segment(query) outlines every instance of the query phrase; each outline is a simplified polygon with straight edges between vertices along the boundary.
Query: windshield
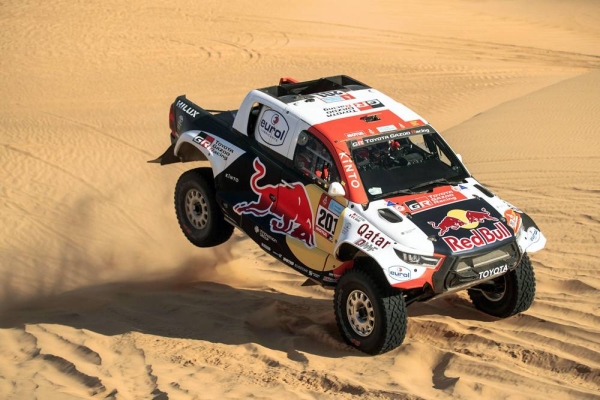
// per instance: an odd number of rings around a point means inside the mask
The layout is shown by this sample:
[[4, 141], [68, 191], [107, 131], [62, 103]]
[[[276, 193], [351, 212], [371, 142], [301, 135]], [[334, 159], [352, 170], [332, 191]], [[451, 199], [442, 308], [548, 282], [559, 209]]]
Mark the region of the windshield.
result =
[[469, 176], [467, 172], [457, 158], [433, 129], [429, 127], [391, 132], [373, 136], [367, 136], [348, 141], [354, 163], [357, 167], [368, 197], [370, 201], [404, 193], [417, 192], [429, 189], [432, 185], [455, 184]]

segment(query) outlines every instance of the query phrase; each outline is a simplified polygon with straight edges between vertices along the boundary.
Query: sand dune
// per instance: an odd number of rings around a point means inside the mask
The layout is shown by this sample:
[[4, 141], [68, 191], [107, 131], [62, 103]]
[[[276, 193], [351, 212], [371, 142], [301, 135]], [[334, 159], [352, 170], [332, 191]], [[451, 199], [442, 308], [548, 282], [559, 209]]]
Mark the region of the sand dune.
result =
[[[296, 398], [301, 399], [360, 398], [600, 398], [600, 182], [597, 131], [600, 124], [600, 6], [596, 1], [448, 1], [345, 3], [306, 1], [287, 4], [206, 1], [200, 4], [153, 1], [123, 3], [112, 0], [75, 4], [60, 2], [11, 2], [0, 4], [0, 93], [0, 336], [0, 398], [80, 398], [147, 399]], [[179, 231], [172, 207], [174, 182], [190, 165], [160, 167], [146, 163], [167, 148], [168, 105], [180, 93], [208, 108], [235, 109], [248, 90], [274, 84], [282, 75], [305, 79], [344, 73], [375, 86], [425, 116], [463, 157], [471, 172], [491, 189], [532, 215], [549, 240], [546, 249], [532, 256], [538, 287], [535, 304], [526, 313], [501, 321], [474, 310], [464, 292], [409, 307], [409, 329], [404, 346], [382, 356], [368, 357], [344, 346], [332, 313], [331, 292], [317, 287], [302, 287], [303, 278], [265, 254], [239, 231], [227, 244], [206, 251], [192, 247]]]

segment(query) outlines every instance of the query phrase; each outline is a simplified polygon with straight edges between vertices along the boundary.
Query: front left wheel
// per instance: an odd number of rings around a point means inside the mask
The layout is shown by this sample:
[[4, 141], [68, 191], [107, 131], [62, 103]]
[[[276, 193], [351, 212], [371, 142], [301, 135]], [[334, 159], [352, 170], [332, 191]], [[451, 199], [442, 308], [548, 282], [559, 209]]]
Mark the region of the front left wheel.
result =
[[528, 255], [524, 254], [519, 264], [516, 268], [493, 280], [488, 284], [468, 289], [468, 294], [472, 302], [477, 309], [491, 315], [501, 318], [505, 318], [525, 311], [530, 308], [534, 300], [536, 289], [535, 277], [532, 265]]
[[216, 202], [214, 186], [212, 182], [212, 173], [209, 169], [199, 168], [183, 173], [176, 184], [175, 195], [175, 209], [179, 224], [186, 238], [193, 244], [199, 247], [212, 247], [226, 242], [232, 235], [234, 227], [225, 221], [222, 211]]
[[382, 282], [372, 271], [354, 268], [347, 271], [340, 279], [335, 289], [334, 300], [334, 310], [338, 327], [345, 341], [359, 350], [372, 355], [388, 352], [401, 345], [405, 336], [408, 322], [405, 302], [401, 292], [394, 289], [386, 282]]

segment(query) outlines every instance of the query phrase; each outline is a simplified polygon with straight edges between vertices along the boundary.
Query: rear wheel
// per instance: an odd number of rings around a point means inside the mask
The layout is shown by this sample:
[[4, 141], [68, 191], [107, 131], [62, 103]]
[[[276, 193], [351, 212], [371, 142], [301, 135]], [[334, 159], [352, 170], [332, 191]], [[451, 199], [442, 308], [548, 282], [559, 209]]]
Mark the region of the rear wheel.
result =
[[387, 352], [401, 345], [405, 337], [407, 326], [407, 316], [405, 303], [401, 292], [391, 288], [387, 282], [382, 282], [366, 270], [358, 269], [350, 269], [340, 279], [335, 289], [334, 302], [334, 309], [337, 323], [344, 340], [350, 345], [368, 354], [379, 354]]
[[528, 255], [524, 254], [519, 265], [513, 270], [483, 285], [477, 286], [468, 290], [469, 297], [476, 308], [486, 313], [497, 317], [504, 318], [520, 313], [529, 309], [534, 300], [536, 288], [534, 272]]
[[225, 221], [222, 212], [215, 199], [215, 191], [212, 182], [212, 173], [209, 169], [199, 168], [185, 172], [178, 180], [175, 191], [175, 206], [178, 222], [186, 238], [193, 244], [199, 247], [212, 247], [223, 243], [231, 237], [234, 227]]

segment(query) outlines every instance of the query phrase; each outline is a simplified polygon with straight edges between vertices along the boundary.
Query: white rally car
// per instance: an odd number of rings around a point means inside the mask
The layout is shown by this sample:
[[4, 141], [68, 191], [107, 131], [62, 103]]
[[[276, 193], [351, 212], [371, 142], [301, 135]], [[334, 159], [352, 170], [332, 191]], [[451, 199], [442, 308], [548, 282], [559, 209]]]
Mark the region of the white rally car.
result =
[[182, 174], [175, 189], [175, 211], [184, 235], [198, 247], [216, 246], [228, 240], [236, 226], [254, 240], [263, 250], [308, 278], [307, 283], [334, 288], [334, 312], [344, 341], [371, 355], [395, 349], [404, 339], [407, 323], [406, 306], [416, 301], [426, 301], [450, 292], [466, 289], [476, 308], [498, 317], [507, 317], [529, 309], [535, 296], [534, 272], [527, 254], [543, 249], [546, 239], [528, 215], [504, 201], [477, 182], [439, 134], [422, 117], [382, 93], [345, 75], [301, 82], [284, 77], [278, 85], [250, 91], [236, 111], [206, 111], [180, 95], [171, 106], [169, 118], [171, 146], [155, 161], [164, 165], [176, 162], [209, 161], [211, 168], [195, 168]]

